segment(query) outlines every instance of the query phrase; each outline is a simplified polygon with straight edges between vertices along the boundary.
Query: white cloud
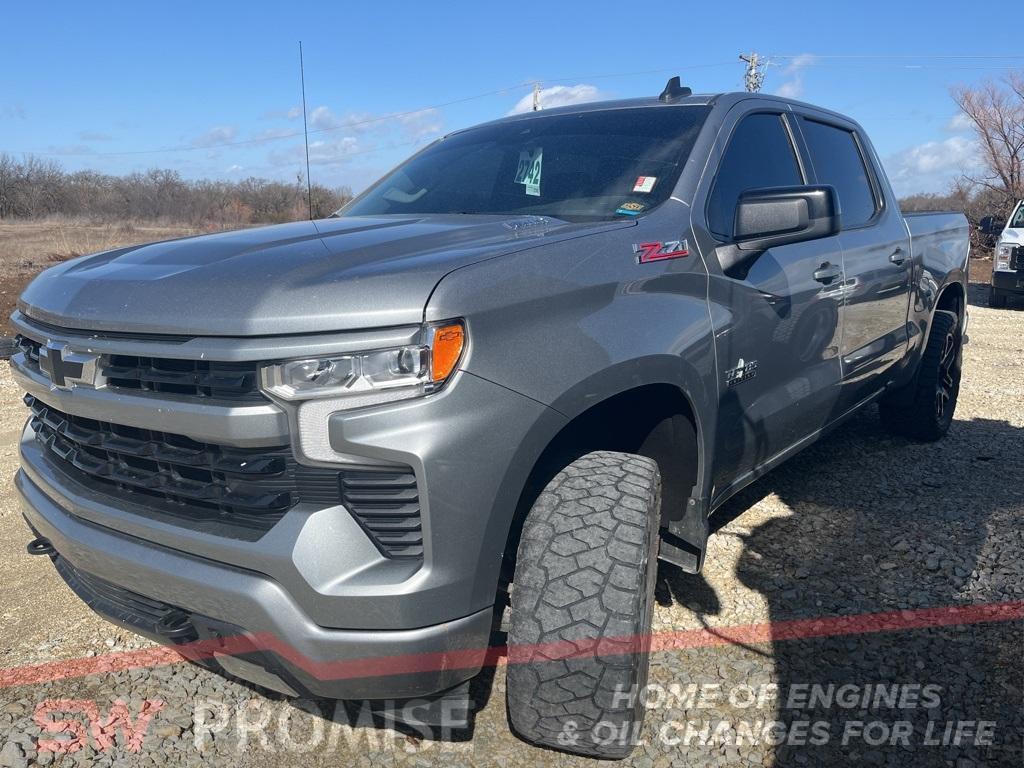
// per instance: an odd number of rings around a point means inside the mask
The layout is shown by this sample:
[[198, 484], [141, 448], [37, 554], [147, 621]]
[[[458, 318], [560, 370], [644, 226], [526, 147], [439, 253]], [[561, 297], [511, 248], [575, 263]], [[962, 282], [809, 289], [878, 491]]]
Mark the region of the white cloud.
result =
[[[407, 146], [435, 136], [443, 131], [443, 115], [438, 109], [430, 108], [392, 115], [361, 112], [336, 113], [328, 105], [318, 105], [307, 114], [310, 133], [309, 155], [311, 164], [323, 166], [347, 163], [352, 155]], [[297, 142], [275, 148], [268, 156], [268, 163], [278, 168], [304, 164], [305, 159], [300, 126], [296, 128], [265, 130], [255, 137], [262, 140], [299, 136]], [[302, 118], [301, 109], [293, 109], [286, 114], [294, 120]]]
[[794, 57], [783, 71], [783, 75], [789, 79], [784, 82], [774, 91], [775, 95], [787, 98], [800, 98], [804, 92], [803, 70], [817, 63], [817, 57], [812, 54], [805, 53]]
[[[309, 144], [309, 155], [310, 163], [316, 165], [329, 165], [346, 161], [351, 155], [365, 151], [365, 147], [361, 145], [358, 138], [354, 136], [343, 137], [311, 140]], [[300, 142], [283, 149], [271, 152], [268, 159], [271, 164], [277, 167], [299, 165], [303, 165], [305, 161], [305, 151], [304, 144]]]
[[232, 141], [237, 134], [237, 128], [233, 126], [216, 126], [192, 139], [191, 144], [196, 147], [209, 147], [216, 144]]
[[943, 140], [927, 142], [907, 148], [886, 158], [884, 163], [890, 180], [898, 196], [922, 192], [943, 192], [956, 176], [969, 169], [978, 162], [978, 146], [974, 140], [961, 136], [953, 136]]
[[[603, 95], [596, 86], [585, 84], [569, 86], [554, 86], [540, 89], [540, 103], [543, 108], [551, 108], [595, 101], [601, 99]], [[506, 114], [512, 115], [532, 111], [533, 101], [533, 93], [531, 92], [518, 101], [515, 106]]]
[[961, 133], [969, 131], [973, 129], [974, 125], [973, 121], [965, 114], [961, 112], [953, 116], [945, 126], [945, 130], [956, 133]]
[[295, 136], [297, 132], [294, 128], [274, 128], [261, 131], [253, 135], [253, 139], [257, 141], [270, 141]]
[[436, 108], [430, 108], [404, 114], [397, 118], [404, 136], [407, 140], [414, 141], [440, 134], [443, 129], [443, 119], [441, 113]]
[[244, 170], [244, 166], [237, 164], [232, 164], [225, 169], [225, 173], [231, 174], [235, 174], [240, 172]]

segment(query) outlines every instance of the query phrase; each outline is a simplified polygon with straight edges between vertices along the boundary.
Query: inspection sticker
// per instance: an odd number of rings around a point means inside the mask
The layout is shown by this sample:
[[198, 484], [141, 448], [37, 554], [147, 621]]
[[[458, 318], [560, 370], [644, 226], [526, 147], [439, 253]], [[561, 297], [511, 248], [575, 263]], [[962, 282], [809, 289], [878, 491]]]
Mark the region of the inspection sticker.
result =
[[540, 187], [542, 167], [542, 148], [538, 147], [532, 151], [522, 150], [519, 155], [519, 159], [514, 183], [524, 184], [526, 194], [532, 196], [540, 196]]
[[653, 189], [657, 180], [657, 177], [649, 176], [638, 176], [633, 188], [633, 193], [650, 193]]
[[640, 214], [646, 208], [645, 204], [635, 201], [627, 201], [620, 206], [615, 212], [617, 214], [635, 216]]

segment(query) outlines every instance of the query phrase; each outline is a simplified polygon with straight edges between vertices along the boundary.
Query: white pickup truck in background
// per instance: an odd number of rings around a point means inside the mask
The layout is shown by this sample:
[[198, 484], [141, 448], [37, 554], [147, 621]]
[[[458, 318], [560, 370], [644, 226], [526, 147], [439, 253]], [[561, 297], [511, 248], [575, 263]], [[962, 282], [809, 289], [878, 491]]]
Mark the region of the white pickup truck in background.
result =
[[1024, 296], [1024, 200], [1019, 200], [1014, 207], [1005, 226], [990, 215], [985, 217], [980, 222], [980, 232], [997, 238], [995, 243], [993, 257], [993, 269], [989, 297], [989, 305], [996, 308], [1005, 307], [1010, 296]]

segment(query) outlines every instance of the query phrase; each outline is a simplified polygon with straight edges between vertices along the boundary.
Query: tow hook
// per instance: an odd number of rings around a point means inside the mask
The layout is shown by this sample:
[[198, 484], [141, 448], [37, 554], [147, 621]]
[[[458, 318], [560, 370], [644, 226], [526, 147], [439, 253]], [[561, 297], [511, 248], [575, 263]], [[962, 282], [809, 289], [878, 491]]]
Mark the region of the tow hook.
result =
[[39, 537], [29, 542], [26, 547], [26, 550], [29, 555], [53, 555], [56, 551], [49, 540], [44, 537]]

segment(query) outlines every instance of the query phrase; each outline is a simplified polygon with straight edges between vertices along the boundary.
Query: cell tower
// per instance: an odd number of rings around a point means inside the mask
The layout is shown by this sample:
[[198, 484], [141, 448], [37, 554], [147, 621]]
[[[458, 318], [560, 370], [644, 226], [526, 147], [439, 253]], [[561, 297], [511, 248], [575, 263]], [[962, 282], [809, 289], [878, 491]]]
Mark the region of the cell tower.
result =
[[747, 63], [744, 79], [745, 81], [745, 88], [747, 92], [759, 92], [762, 86], [764, 80], [765, 74], [764, 70], [767, 62], [757, 52], [753, 52], [749, 54], [740, 54], [739, 59]]

